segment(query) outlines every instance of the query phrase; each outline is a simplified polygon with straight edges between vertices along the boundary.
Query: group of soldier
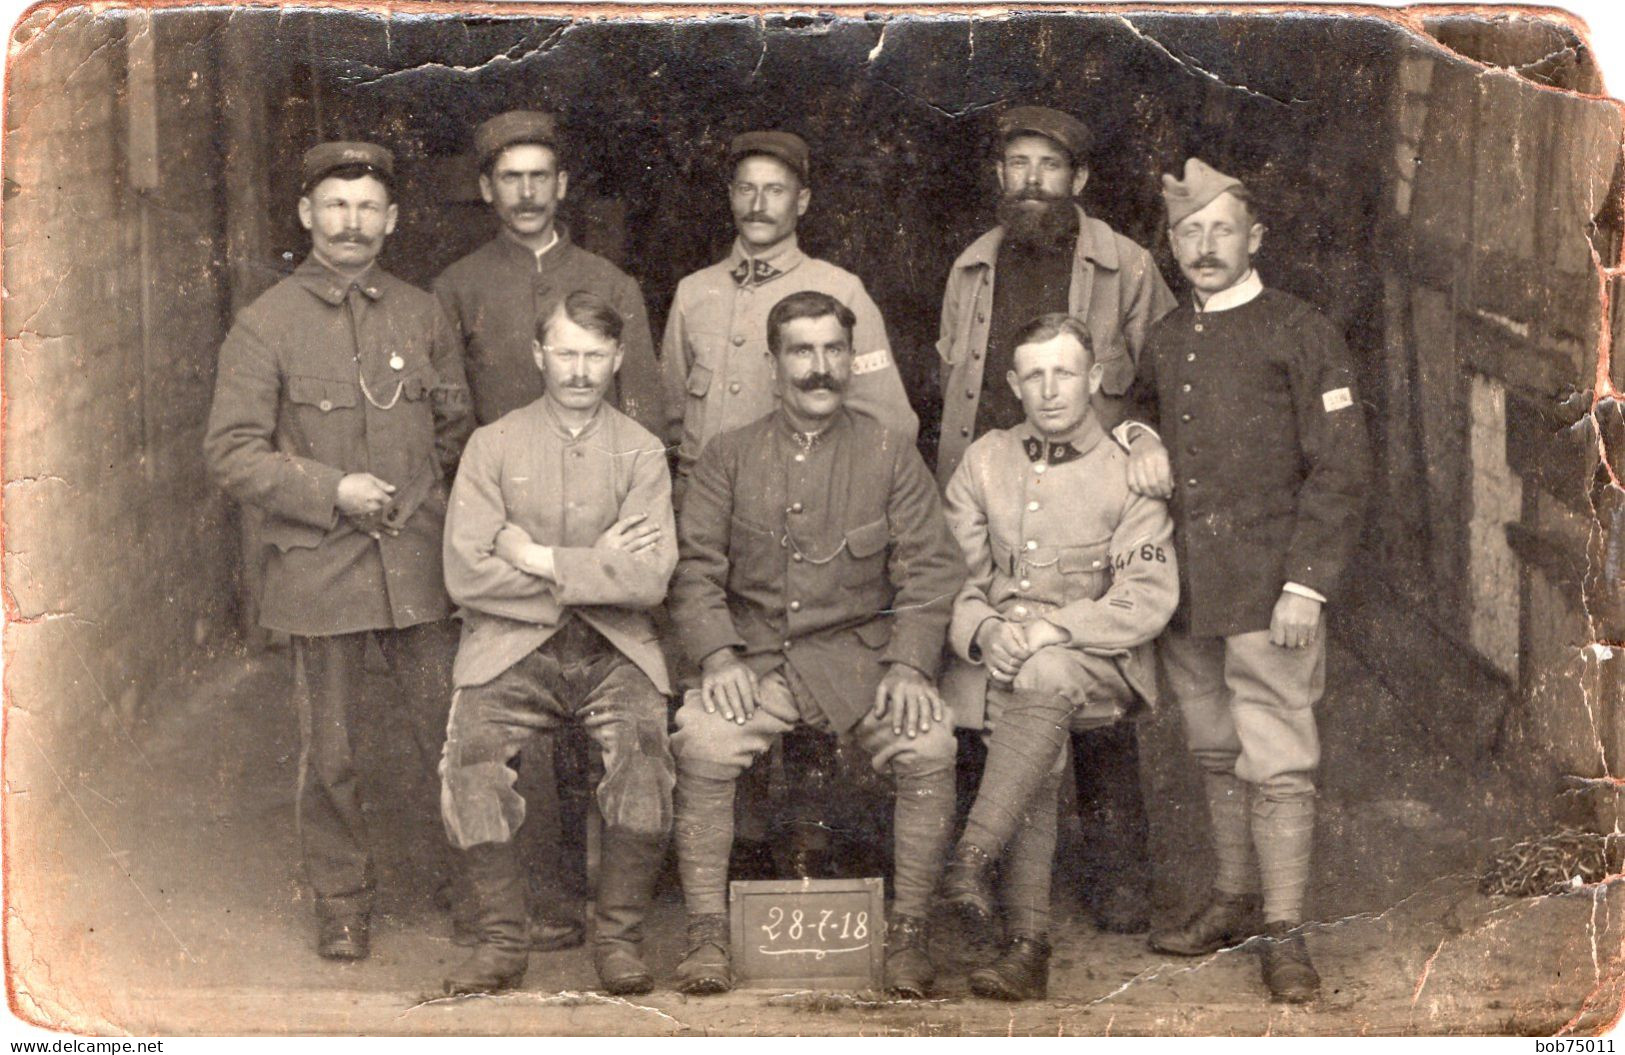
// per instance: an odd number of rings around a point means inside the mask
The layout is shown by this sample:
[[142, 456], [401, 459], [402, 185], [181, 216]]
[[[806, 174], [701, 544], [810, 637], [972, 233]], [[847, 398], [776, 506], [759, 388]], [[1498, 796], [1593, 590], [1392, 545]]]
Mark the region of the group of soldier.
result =
[[[263, 626], [290, 634], [301, 735], [298, 829], [325, 958], [366, 958], [374, 887], [350, 724], [371, 636], [396, 679], [395, 708], [440, 787], [453, 940], [473, 950], [444, 980], [450, 994], [496, 992], [520, 983], [531, 951], [581, 943], [582, 920], [536, 910], [514, 840], [527, 812], [515, 761], [530, 741], [580, 727], [596, 747], [594, 807], [603, 824], [591, 923], [594, 967], [609, 993], [647, 993], [656, 981], [641, 952], [643, 922], [669, 841], [674, 841], [690, 936], [674, 982], [687, 994], [733, 987], [726, 894], [736, 824], [766, 793], [751, 767], [792, 729], [848, 737], [896, 791], [884, 983], [893, 995], [923, 998], [935, 980], [926, 921], [943, 905], [978, 962], [968, 979], [978, 995], [1014, 1000], [1044, 997], [1060, 785], [1070, 748], [1085, 830], [1098, 829], [1085, 903], [1102, 928], [1149, 929], [1149, 873], [1134, 724], [1163, 689], [1174, 698], [1205, 786], [1217, 863], [1208, 899], [1187, 919], [1150, 930], [1154, 950], [1191, 957], [1252, 941], [1272, 999], [1307, 1002], [1320, 986], [1303, 938], [1319, 752], [1313, 708], [1325, 679], [1324, 613], [1357, 538], [1367, 459], [1361, 408], [1341, 336], [1314, 308], [1262, 283], [1253, 263], [1265, 231], [1249, 188], [1196, 158], [1162, 181], [1169, 240], [1192, 295], [1177, 305], [1148, 251], [1081, 209], [1091, 138], [1083, 121], [1052, 109], [1020, 105], [1000, 115], [993, 154], [1001, 221], [953, 262], [941, 313], [942, 427], [935, 480], [916, 449], [917, 424], [879, 311], [855, 275], [800, 251], [795, 228], [813, 200], [809, 147], [787, 131], [749, 131], [731, 140], [727, 190], [738, 235], [727, 257], [678, 284], [658, 356], [637, 283], [570, 240], [557, 215], [568, 189], [568, 149], [551, 114], [509, 111], [475, 129], [480, 191], [500, 220], [499, 233], [420, 292], [376, 264], [397, 217], [392, 154], [368, 142], [321, 143], [304, 155], [299, 215], [312, 251], [292, 274], [241, 313], [222, 347], [204, 454], [222, 487], [264, 514]], [[798, 817], [816, 823], [820, 796], [792, 792]]]

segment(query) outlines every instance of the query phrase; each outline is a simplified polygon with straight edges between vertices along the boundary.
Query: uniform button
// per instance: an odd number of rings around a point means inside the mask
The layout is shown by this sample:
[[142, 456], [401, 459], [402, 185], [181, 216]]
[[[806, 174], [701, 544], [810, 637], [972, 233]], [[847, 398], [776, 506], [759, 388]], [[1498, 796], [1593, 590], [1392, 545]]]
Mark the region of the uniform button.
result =
[[1181, 386], [1181, 390], [1187, 393], [1192, 390], [1192, 386], [1188, 383]]
[[739, 346], [743, 344], [745, 339], [743, 335], [736, 335], [732, 337], [732, 342], [735, 346]]
[[979, 349], [972, 352], [972, 359], [979, 359], [982, 357], [982, 353]]
[[1196, 359], [1196, 353], [1188, 353], [1186, 357], [1187, 362], [1194, 362]]
[[1024, 579], [1019, 581], [1019, 588], [1025, 590], [1030, 589], [1031, 585], [1030, 580]]
[[1028, 540], [1025, 544], [1025, 548], [1030, 551], [1035, 550], [1039, 544], [1034, 540]]
[[792, 641], [787, 639], [783, 643], [783, 650], [787, 651], [791, 649], [792, 645]]
[[1028, 613], [1026, 606], [1018, 606], [1013, 609], [1012, 614], [1019, 618], [1025, 618]]
[[1183, 422], [1189, 422], [1192, 420], [1192, 416], [1188, 413], [1183, 413], [1185, 414], [1181, 414], [1180, 419]]
[[1040, 506], [1039, 502], [1035, 500], [1029, 502], [1026, 510], [1034, 512], [1039, 510]]
[[1203, 324], [1197, 322], [1194, 327], [1196, 332], [1203, 332], [1204, 328]]
[[729, 384], [729, 392], [736, 394], [741, 390], [741, 384], [738, 382], [734, 382]]
[[333, 405], [330, 400], [324, 399], [319, 403], [319, 408], [323, 411], [330, 411]]
[[968, 399], [974, 399], [976, 396], [976, 391], [973, 389], [967, 388], [965, 392], [965, 397]]
[[1036, 462], [1033, 467], [1033, 471], [1038, 474], [1043, 474], [1047, 468], [1047, 464], [1044, 462]]
[[794, 502], [789, 508], [789, 512], [794, 513], [801, 513], [803, 510], [803, 504], [799, 502]]
[[572, 457], [579, 459], [584, 456], [582, 451], [577, 450], [572, 452]]
[[1187, 480], [1187, 485], [1191, 487], [1196, 487], [1198, 482], [1195, 478], [1191, 478]]
[[805, 462], [806, 458], [804, 454], [799, 453], [794, 456], [794, 461], [800, 463]]
[[985, 312], [979, 312], [977, 316], [977, 322], [986, 322], [986, 316]]
[[801, 604], [798, 600], [790, 601], [789, 610], [793, 612], [798, 612], [801, 608]]
[[792, 556], [792, 560], [799, 563], [803, 561], [803, 555], [799, 553], [794, 553]]
[[960, 431], [962, 436], [968, 437], [970, 434], [970, 427], [961, 427]]
[[1097, 559], [1092, 562], [1092, 566], [1095, 568], [1101, 567], [1102, 563], [1100, 560]]

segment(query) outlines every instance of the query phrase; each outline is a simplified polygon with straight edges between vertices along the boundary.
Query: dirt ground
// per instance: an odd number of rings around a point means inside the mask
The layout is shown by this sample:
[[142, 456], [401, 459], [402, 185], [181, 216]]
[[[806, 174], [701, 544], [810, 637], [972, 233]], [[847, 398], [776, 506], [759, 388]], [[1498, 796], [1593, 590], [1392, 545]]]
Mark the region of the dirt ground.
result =
[[[1309, 941], [1325, 985], [1320, 1001], [1301, 1009], [1266, 1002], [1253, 955], [1241, 950], [1187, 961], [1151, 954], [1142, 938], [1097, 933], [1076, 909], [1077, 870], [1064, 832], [1050, 999], [1014, 1006], [971, 998], [958, 969], [946, 969], [936, 1000], [892, 1003], [868, 994], [749, 992], [690, 999], [665, 988], [634, 1002], [594, 994], [595, 977], [585, 950], [533, 955], [523, 990], [494, 998], [436, 999], [439, 976], [461, 954], [429, 900], [424, 807], [433, 799], [388, 717], [389, 680], [373, 678], [364, 749], [377, 764], [369, 788], [381, 883], [370, 960], [341, 966], [317, 958], [308, 895], [302, 888], [292, 810], [298, 732], [287, 701], [288, 663], [284, 655], [223, 654], [176, 679], [151, 718], [88, 750], [54, 747], [40, 719], [16, 709], [9, 718], [7, 949], [15, 1010], [28, 1018], [84, 1032], [143, 1035], [299, 1033], [665, 1035], [763, 1034], [830, 1035], [1550, 1034], [1604, 1030], [1620, 1009], [1625, 903], [1615, 882], [1531, 901], [1478, 896], [1475, 877], [1498, 838], [1548, 830], [1556, 788], [1514, 765], [1444, 758], [1420, 708], [1403, 706], [1349, 650], [1334, 647], [1321, 715], [1325, 762], [1310, 910], [1323, 922]], [[1177, 716], [1164, 710], [1141, 729], [1158, 873], [1154, 911], [1161, 919], [1179, 914], [1202, 890], [1212, 866], [1197, 778], [1181, 747]], [[668, 882], [658, 897], [648, 951], [658, 978], [668, 979], [682, 951], [682, 905]]]

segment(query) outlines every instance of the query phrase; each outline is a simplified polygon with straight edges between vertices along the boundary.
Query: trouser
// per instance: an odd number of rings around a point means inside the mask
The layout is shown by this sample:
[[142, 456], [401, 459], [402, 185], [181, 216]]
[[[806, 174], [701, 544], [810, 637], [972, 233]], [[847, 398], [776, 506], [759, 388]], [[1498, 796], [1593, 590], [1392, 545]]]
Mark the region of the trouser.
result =
[[638, 836], [660, 836], [670, 829], [675, 772], [667, 738], [665, 698], [643, 672], [586, 623], [573, 618], [552, 638], [488, 683], [456, 690], [453, 699], [441, 765], [443, 818], [450, 844], [462, 850], [486, 842], [509, 842], [525, 818], [525, 801], [514, 789], [516, 775], [510, 763], [526, 743], [569, 722], [579, 722], [601, 753], [604, 771], [595, 795], [606, 828]]
[[1135, 694], [1115, 659], [1065, 647], [1051, 647], [1039, 650], [1025, 662], [1008, 688], [990, 685], [987, 694], [987, 766], [961, 842], [975, 845], [994, 858], [1004, 855], [1002, 896], [1011, 933], [1040, 937], [1048, 931], [1051, 877], [1056, 839], [1060, 778], [1065, 766], [1067, 734], [1101, 728], [1118, 721], [1135, 702]]
[[[831, 726], [790, 670], [780, 668], [758, 679], [758, 705], [743, 725], [728, 720], [719, 713], [706, 713], [698, 691], [688, 693], [677, 715], [672, 745], [679, 767], [676, 840], [685, 898], [690, 915], [719, 914], [726, 911], [727, 862], [733, 839], [733, 804], [735, 783], [741, 773], [785, 733], [801, 724], [826, 732]], [[869, 753], [874, 769], [895, 785], [893, 901], [896, 913], [926, 918], [942, 867], [952, 814], [954, 738], [945, 723], [934, 723], [916, 737], [894, 732], [889, 718], [881, 721], [868, 712], [848, 733]]]
[[[319, 917], [342, 919], [364, 917], [372, 911], [375, 882], [350, 727], [350, 707], [362, 691], [367, 632], [315, 637], [292, 637], [295, 672], [295, 698], [301, 733], [296, 819], [305, 870]], [[454, 646], [449, 623], [436, 622], [406, 628], [371, 631], [394, 676], [399, 696], [391, 717], [407, 729], [426, 774], [432, 774], [444, 740]], [[425, 797], [424, 806], [431, 809], [432, 797]]]
[[[1204, 771], [1218, 864], [1213, 887], [1227, 894], [1245, 893], [1261, 882], [1266, 920], [1300, 921], [1308, 878], [1313, 826], [1314, 774], [1320, 755], [1313, 706], [1324, 692], [1325, 632], [1309, 648], [1289, 649], [1270, 644], [1266, 630], [1220, 638], [1197, 638], [1169, 632], [1160, 642], [1159, 654], [1171, 689], [1180, 706], [1188, 745]], [[1261, 877], [1251, 869], [1254, 854]]]

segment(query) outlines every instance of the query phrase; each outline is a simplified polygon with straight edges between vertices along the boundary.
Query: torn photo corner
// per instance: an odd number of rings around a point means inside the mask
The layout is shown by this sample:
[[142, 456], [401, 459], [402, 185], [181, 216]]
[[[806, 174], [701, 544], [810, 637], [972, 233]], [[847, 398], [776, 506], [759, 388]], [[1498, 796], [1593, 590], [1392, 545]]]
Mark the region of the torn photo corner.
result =
[[[1555, 8], [836, 7], [829, 11], [694, 5], [44, 3], [15, 15], [5, 64], [4, 229], [4, 925], [10, 1015], [41, 1035], [1598, 1035], [1617, 1022], [1625, 995], [1625, 42]], [[608, 522], [566, 529], [576, 503], [624, 500], [630, 452], [670, 445], [678, 501], [677, 580], [694, 556], [682, 505], [714, 438], [777, 410], [774, 304], [805, 289], [840, 299], [856, 318], [825, 398], [905, 434], [943, 487], [983, 436], [1028, 425], [1013, 356], [1020, 325], [1043, 312], [1071, 315], [1090, 332], [1090, 402], [1122, 462], [1164, 449], [1183, 594], [1171, 633], [1206, 631], [1211, 691], [1200, 701], [1151, 645], [1123, 718], [1069, 722], [1048, 845], [1042, 822], [1025, 825], [997, 883], [993, 928], [928, 897], [955, 845], [919, 832], [919, 799], [954, 797], [956, 837], [975, 798], [993, 727], [958, 731], [955, 794], [894, 788], [906, 769], [801, 701], [735, 782], [731, 849], [683, 826], [717, 774], [676, 760], [675, 836], [654, 847], [605, 828], [597, 803], [670, 793], [668, 770], [625, 768], [571, 677], [534, 678], [523, 719], [479, 749], [446, 734], [457, 641], [440, 564], [457, 456], [547, 398], [542, 335], [609, 305], [621, 373], [604, 383], [616, 426], [529, 427], [604, 472], [539, 468], [498, 497], [535, 515], [481, 661], [558, 652], [670, 673], [673, 714], [716, 626], [654, 613], [610, 562], [596, 604], [565, 600], [571, 547], [591, 548]], [[893, 531], [850, 553], [834, 510], [864, 493], [843, 479], [803, 507], [785, 499], [831, 567], [770, 572], [809, 590], [806, 609], [885, 597], [826, 664], [831, 684], [909, 636], [945, 693], [989, 680], [966, 660], [943, 604], [894, 605], [887, 583], [911, 573]], [[1034, 597], [1052, 584], [1062, 604], [1092, 604], [1110, 587], [1109, 539], [1049, 510], [1091, 448], [1073, 433], [1034, 445], [1001, 487], [1032, 534], [978, 538]], [[771, 881], [774, 955], [862, 949], [885, 981], [693, 993], [691, 953], [726, 956], [729, 929], [706, 931], [721, 879]], [[1272, 603], [1317, 613], [1323, 664], [1285, 688], [1233, 645], [1270, 627]], [[791, 880], [882, 881], [890, 918]], [[1240, 229], [1173, 227], [1245, 187]], [[470, 970], [493, 970], [490, 997], [441, 996]], [[388, 483], [354, 512], [339, 480]], [[675, 740], [657, 721], [636, 750], [658, 758]], [[792, 658], [801, 593], [776, 614]], [[653, 526], [615, 543], [677, 550]], [[809, 962], [778, 977], [857, 977]], [[1296, 955], [1311, 957], [1318, 984], [1305, 990]]]

